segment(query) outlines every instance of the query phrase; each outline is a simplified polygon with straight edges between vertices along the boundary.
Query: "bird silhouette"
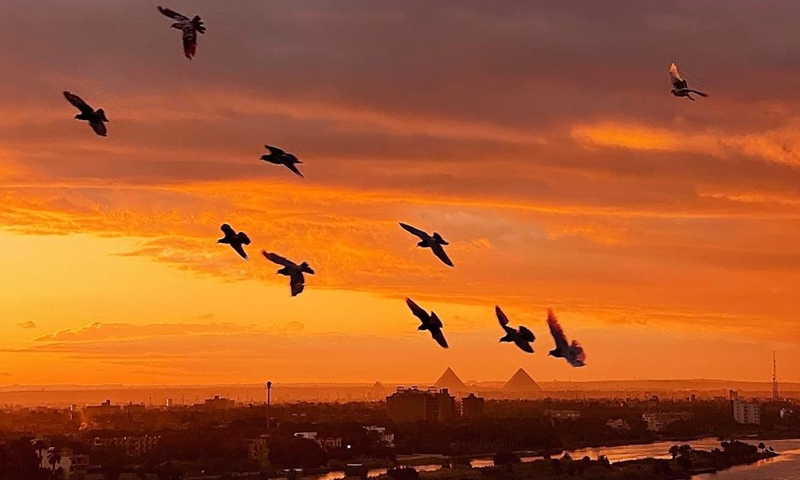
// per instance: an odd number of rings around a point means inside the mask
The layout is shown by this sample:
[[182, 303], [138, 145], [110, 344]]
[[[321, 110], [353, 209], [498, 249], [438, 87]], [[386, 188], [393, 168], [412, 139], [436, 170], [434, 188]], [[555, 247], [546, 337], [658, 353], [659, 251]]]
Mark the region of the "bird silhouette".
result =
[[445, 264], [453, 268], [453, 263], [447, 255], [443, 247], [445, 245], [449, 245], [449, 243], [443, 239], [439, 233], [434, 232], [432, 236], [421, 230], [407, 224], [400, 222], [399, 225], [407, 231], [420, 238], [420, 242], [418, 242], [417, 246], [423, 248], [430, 248], [436, 257], [440, 259]]
[[301, 178], [304, 178], [303, 175], [295, 165], [303, 163], [294, 155], [274, 146], [266, 145], [264, 146], [270, 153], [260, 156], [261, 160], [274, 164], [284, 166]]
[[305, 284], [304, 272], [312, 275], [315, 273], [305, 261], [299, 265], [281, 256], [274, 253], [269, 253], [264, 250], [260, 251], [264, 257], [269, 260], [284, 267], [276, 272], [279, 274], [289, 276], [290, 280], [291, 294], [293, 297], [303, 292]]
[[428, 330], [431, 334], [432, 338], [443, 348], [447, 349], [448, 345], [442, 331], [443, 324], [434, 311], [429, 314], [412, 300], [410, 298], [406, 298], [406, 302], [412, 312], [421, 322], [421, 324], [418, 328], [418, 330]]
[[197, 33], [204, 34], [206, 30], [203, 22], [200, 17], [196, 15], [191, 19], [170, 9], [159, 6], [157, 8], [160, 13], [177, 21], [171, 25], [171, 27], [182, 31], [183, 45], [185, 57], [191, 60], [196, 53], [197, 45]]
[[80, 97], [67, 91], [63, 91], [64, 96], [68, 102], [78, 109], [81, 113], [75, 116], [74, 119], [87, 121], [96, 134], [103, 137], [107, 136], [107, 130], [104, 123], [109, 121], [108, 120], [103, 109], [102, 108], [95, 110], [90, 106]]
[[509, 320], [499, 306], [495, 306], [495, 312], [501, 326], [507, 334], [499, 340], [502, 342], [512, 342], [523, 351], [530, 353], [534, 353], [531, 343], [535, 341], [535, 336], [530, 330], [523, 326], [520, 326], [518, 330], [508, 326]]
[[550, 351], [548, 355], [560, 358], [564, 358], [574, 367], [581, 367], [585, 365], [586, 354], [580, 344], [574, 340], [569, 344], [565, 334], [556, 317], [552, 309], [548, 309], [548, 314], [547, 321], [551, 334], [555, 340], [556, 348]]
[[228, 223], [221, 225], [221, 229], [224, 234], [224, 237], [218, 240], [217, 243], [226, 244], [230, 245], [242, 258], [247, 259], [249, 258], [244, 250], [243, 245], [250, 245], [250, 238], [243, 232], [236, 232]]
[[673, 87], [671, 91], [672, 94], [677, 97], [688, 97], [692, 102], [696, 100], [689, 94], [694, 93], [703, 97], [709, 97], [706, 93], [691, 89], [689, 89], [686, 81], [679, 72], [676, 64], [672, 63], [669, 71], [671, 80]]

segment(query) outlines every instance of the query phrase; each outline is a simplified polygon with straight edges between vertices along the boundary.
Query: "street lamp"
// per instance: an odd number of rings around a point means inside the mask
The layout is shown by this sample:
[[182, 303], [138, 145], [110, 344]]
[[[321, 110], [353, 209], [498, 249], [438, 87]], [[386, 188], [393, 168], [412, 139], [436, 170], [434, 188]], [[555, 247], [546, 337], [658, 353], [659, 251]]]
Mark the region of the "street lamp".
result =
[[266, 384], [266, 388], [267, 402], [266, 401], [267, 409], [267, 429], [269, 432], [270, 428], [271, 422], [270, 414], [271, 394], [272, 382], [267, 380]]

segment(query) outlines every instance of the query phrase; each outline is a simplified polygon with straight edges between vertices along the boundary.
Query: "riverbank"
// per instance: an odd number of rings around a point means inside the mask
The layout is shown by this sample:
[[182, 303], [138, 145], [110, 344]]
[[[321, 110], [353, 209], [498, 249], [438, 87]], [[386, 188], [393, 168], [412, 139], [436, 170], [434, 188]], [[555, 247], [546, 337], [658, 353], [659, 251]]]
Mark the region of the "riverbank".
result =
[[[719, 448], [708, 450], [694, 450], [687, 446], [675, 451], [671, 459], [657, 458], [648, 458], [611, 462], [603, 457], [592, 460], [588, 456], [581, 458], [572, 458], [568, 455], [558, 459], [540, 459], [523, 463], [510, 463], [505, 465], [476, 468], [465, 467], [445, 468], [431, 472], [418, 472], [419, 478], [426, 480], [484, 480], [493, 478], [506, 480], [535, 478], [545, 480], [561, 480], [580, 475], [584, 478], [595, 480], [615, 480], [619, 479], [634, 480], [668, 480], [687, 479], [699, 474], [715, 472], [739, 465], [747, 465], [778, 456], [777, 452], [759, 451], [756, 446], [734, 441], [721, 443]], [[380, 477], [389, 480], [400, 480], [391, 472]]]

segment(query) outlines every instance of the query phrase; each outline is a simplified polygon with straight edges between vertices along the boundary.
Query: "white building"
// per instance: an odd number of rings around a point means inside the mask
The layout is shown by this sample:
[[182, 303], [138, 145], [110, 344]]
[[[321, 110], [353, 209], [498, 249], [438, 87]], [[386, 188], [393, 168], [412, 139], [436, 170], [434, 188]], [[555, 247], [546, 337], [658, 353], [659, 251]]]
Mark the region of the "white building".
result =
[[364, 427], [367, 432], [374, 432], [378, 435], [379, 439], [385, 446], [390, 448], [394, 448], [395, 444], [395, 435], [392, 433], [386, 433], [386, 428], [377, 426], [366, 426]]
[[760, 425], [760, 405], [753, 402], [745, 402], [737, 399], [732, 401], [734, 419], [737, 423], [744, 424], [755, 424]]

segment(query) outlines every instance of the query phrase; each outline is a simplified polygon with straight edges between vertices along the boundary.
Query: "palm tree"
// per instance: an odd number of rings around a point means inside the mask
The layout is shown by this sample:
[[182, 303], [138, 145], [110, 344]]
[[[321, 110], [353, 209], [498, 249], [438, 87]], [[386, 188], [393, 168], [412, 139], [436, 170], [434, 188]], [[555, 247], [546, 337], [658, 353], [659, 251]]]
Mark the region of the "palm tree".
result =
[[37, 457], [37, 458], [41, 467], [43, 453], [42, 452], [46, 446], [44, 441], [40, 439], [31, 440], [31, 444]]
[[62, 457], [60, 452], [53, 447], [52, 446], [48, 452], [47, 461], [51, 465], [51, 469], [54, 474], [56, 469], [59, 465], [61, 461]]

